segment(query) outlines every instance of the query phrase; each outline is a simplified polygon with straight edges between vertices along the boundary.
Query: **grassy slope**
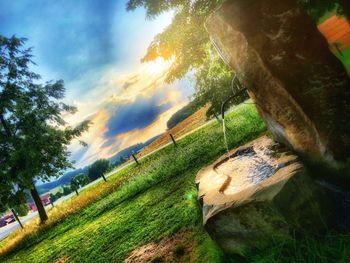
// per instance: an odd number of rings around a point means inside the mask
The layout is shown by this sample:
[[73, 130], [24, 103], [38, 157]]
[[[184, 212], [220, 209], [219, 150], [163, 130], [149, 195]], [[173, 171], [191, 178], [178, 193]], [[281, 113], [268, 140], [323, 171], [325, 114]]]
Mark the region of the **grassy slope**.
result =
[[[6, 257], [0, 260], [6, 262], [52, 262], [69, 258], [69, 262], [121, 262], [133, 249], [153, 241], [158, 241], [162, 238], [185, 229], [188, 234], [187, 246], [191, 246], [191, 252], [187, 257], [196, 262], [221, 262], [223, 256], [222, 252], [208, 236], [202, 227], [200, 210], [197, 202], [196, 189], [194, 179], [198, 170], [216, 159], [225, 152], [221, 127], [218, 123], [214, 123], [180, 140], [177, 148], [170, 146], [143, 160], [141, 166], [127, 169], [112, 176], [109, 183], [118, 186], [115, 191], [65, 219], [61, 222], [35, 236], [29, 237], [27, 241]], [[231, 129], [228, 140], [231, 148], [250, 140], [265, 131], [265, 126], [252, 105], [241, 105], [232, 113], [228, 117], [228, 125]]]

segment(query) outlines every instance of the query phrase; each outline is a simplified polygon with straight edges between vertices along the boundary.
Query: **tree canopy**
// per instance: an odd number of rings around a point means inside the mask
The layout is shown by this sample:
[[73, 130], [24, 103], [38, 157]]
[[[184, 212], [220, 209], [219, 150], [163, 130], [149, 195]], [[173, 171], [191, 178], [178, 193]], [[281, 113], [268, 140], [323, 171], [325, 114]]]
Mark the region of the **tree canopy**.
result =
[[0, 35], [0, 157], [0, 179], [1, 187], [0, 194], [1, 206], [12, 206], [13, 200], [18, 200], [23, 194], [23, 189], [29, 189], [36, 192], [34, 200], [39, 210], [38, 206], [42, 205], [34, 186], [35, 179], [46, 181], [53, 176], [59, 176], [67, 168], [72, 166], [69, 157], [68, 146], [72, 140], [78, 137], [88, 129], [89, 121], [84, 121], [75, 127], [71, 127], [62, 119], [62, 114], [74, 114], [77, 109], [62, 102], [65, 92], [64, 82], [62, 80], [40, 84], [40, 76], [30, 70], [30, 66], [33, 62], [30, 48], [25, 48], [25, 39], [15, 37], [7, 38]]
[[71, 185], [74, 185], [78, 187], [82, 187], [86, 185], [90, 182], [90, 178], [85, 174], [83, 173], [81, 173], [77, 175], [71, 179]]
[[209, 0], [187, 1], [171, 0], [164, 1], [143, 0], [130, 0], [127, 5], [127, 10], [133, 10], [142, 6], [146, 8], [147, 18], [153, 18], [166, 11], [175, 10], [175, 14], [171, 24], [161, 33], [156, 36], [150, 45], [146, 54], [142, 61], [151, 61], [159, 57], [173, 61], [166, 80], [170, 82], [183, 77], [191, 70], [196, 68], [202, 65], [207, 55], [206, 51], [210, 40], [208, 34], [205, 29], [204, 24], [205, 20], [210, 13], [222, 0], [211, 1]]
[[232, 95], [234, 91], [231, 84], [234, 73], [221, 59], [212, 44], [204, 25], [205, 21], [209, 15], [223, 0], [210, 1], [208, 0], [186, 1], [171, 0], [165, 1], [139, 0], [129, 0], [127, 7], [129, 11], [141, 6], [145, 7], [149, 18], [152, 18], [168, 10], [176, 10], [171, 24], [161, 33], [157, 35], [151, 43], [146, 54], [142, 60], [144, 62], [151, 61], [161, 57], [166, 60], [171, 60], [172, 64], [166, 78], [166, 82], [173, 82], [174, 80], [183, 78], [186, 74], [193, 71], [195, 84], [194, 105], [198, 108], [208, 103], [212, 104], [207, 115], [220, 112], [221, 103]]
[[95, 180], [102, 176], [103, 176], [104, 173], [110, 170], [111, 166], [109, 160], [104, 159], [100, 159], [96, 161], [89, 167], [88, 174], [88, 175], [91, 180]]
[[[129, 0], [127, 4], [127, 10], [133, 10], [139, 7], [145, 7], [147, 17], [151, 19], [166, 11], [173, 10], [175, 14], [170, 25], [154, 38], [142, 60], [144, 62], [155, 60], [159, 57], [172, 62], [170, 69], [167, 75], [166, 82], [172, 82], [183, 77], [190, 72], [194, 72], [195, 86], [195, 92], [194, 97], [197, 102], [197, 106], [202, 106], [209, 102], [212, 106], [209, 113], [218, 112], [222, 101], [233, 93], [231, 83], [234, 73], [221, 60], [211, 43], [209, 36], [204, 25], [205, 21], [211, 12], [223, 2], [223, 0], [198, 0], [194, 1], [176, 0]], [[346, 0], [296, 0], [306, 9], [313, 18], [317, 21], [325, 14], [330, 11], [336, 10], [338, 14], [349, 14], [350, 1]]]

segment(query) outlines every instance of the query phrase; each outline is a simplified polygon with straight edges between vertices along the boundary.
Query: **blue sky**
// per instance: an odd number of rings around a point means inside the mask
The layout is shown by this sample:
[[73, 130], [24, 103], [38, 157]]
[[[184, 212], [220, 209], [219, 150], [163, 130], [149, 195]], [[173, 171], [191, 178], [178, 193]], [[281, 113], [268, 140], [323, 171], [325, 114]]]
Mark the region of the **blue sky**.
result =
[[77, 142], [73, 142], [70, 148], [77, 167], [86, 165], [99, 158], [107, 158], [118, 151], [135, 143], [142, 142], [166, 130], [166, 122], [174, 112], [185, 105], [193, 90], [189, 80], [182, 80], [170, 85], [164, 83], [164, 77], [170, 64], [159, 59], [158, 61], [141, 65], [140, 60], [145, 53], [149, 44], [155, 35], [160, 32], [171, 22], [172, 13], [166, 13], [154, 20], [146, 20], [144, 9], [138, 9], [130, 13], [125, 10], [126, 1], [113, 0], [0, 0], [0, 34], [7, 36], [15, 35], [28, 38], [27, 45], [34, 47], [34, 60], [37, 65], [32, 69], [41, 74], [44, 81], [61, 79], [65, 81], [67, 92], [66, 102], [78, 106], [79, 112], [74, 116], [65, 116], [70, 125], [74, 125], [87, 118], [92, 120], [93, 125], [83, 138], [90, 146], [82, 149]]

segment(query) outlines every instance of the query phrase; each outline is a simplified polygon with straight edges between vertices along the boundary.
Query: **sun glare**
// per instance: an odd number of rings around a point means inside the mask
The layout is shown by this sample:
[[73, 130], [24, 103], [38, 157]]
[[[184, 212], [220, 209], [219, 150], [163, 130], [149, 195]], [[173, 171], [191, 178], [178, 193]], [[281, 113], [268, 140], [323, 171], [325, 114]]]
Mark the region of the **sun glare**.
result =
[[170, 62], [168, 61], [166, 61], [162, 58], [157, 58], [155, 61], [149, 62], [145, 64], [145, 70], [148, 74], [153, 75], [159, 75], [163, 73], [168, 70], [170, 66]]

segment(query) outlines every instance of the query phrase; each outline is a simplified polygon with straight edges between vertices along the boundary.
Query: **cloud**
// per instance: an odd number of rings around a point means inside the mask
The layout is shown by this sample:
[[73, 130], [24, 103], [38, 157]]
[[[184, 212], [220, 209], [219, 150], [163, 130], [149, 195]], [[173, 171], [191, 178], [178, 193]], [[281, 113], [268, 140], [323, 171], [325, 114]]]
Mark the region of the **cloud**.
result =
[[135, 75], [131, 77], [127, 80], [126, 80], [122, 86], [124, 90], [128, 89], [131, 86], [135, 84], [141, 80], [139, 79], [141, 79], [139, 75]]
[[167, 122], [174, 113], [175, 113], [188, 103], [184, 101], [172, 107], [166, 111], [160, 114], [155, 121], [143, 129], [135, 129], [131, 131], [124, 133], [119, 134], [115, 137], [115, 141], [119, 142], [118, 148], [123, 149], [131, 145], [147, 141], [155, 136], [160, 134], [167, 130]]
[[176, 102], [180, 100], [181, 99], [183, 99], [181, 95], [182, 95], [180, 91], [176, 89], [171, 89], [165, 96], [165, 97], [158, 102], [158, 106], [165, 105], [167, 104]]
[[76, 166], [81, 167], [88, 165], [98, 159], [105, 158], [109, 158], [119, 151], [134, 144], [144, 142], [153, 137], [166, 131], [167, 127], [167, 122], [172, 115], [188, 103], [184, 101], [177, 104], [159, 114], [154, 121], [144, 128], [138, 128], [125, 132], [108, 136], [104, 136], [108, 131], [108, 124], [112, 116], [108, 112], [104, 110], [95, 115], [92, 120], [93, 124], [88, 133], [84, 133], [81, 139], [88, 143], [88, 147], [82, 147], [76, 139], [70, 147], [70, 151], [74, 152], [71, 157], [77, 161]]
[[149, 99], [140, 96], [133, 103], [119, 105], [116, 109], [112, 114], [107, 124], [108, 132], [104, 135], [108, 137], [118, 134], [127, 132], [136, 129], [142, 129], [146, 127], [156, 120], [159, 114], [170, 108], [170, 103], [159, 105], [159, 99], [156, 97], [152, 97]]
[[81, 146], [78, 140], [74, 140], [72, 144], [70, 145], [69, 150], [74, 153], [70, 158], [77, 161], [77, 166], [79, 167], [87, 165], [100, 158], [103, 158], [108, 155], [110, 151], [110, 147], [107, 147], [105, 144], [108, 139], [103, 136], [104, 133], [108, 131], [106, 126], [110, 117], [109, 112], [105, 110], [101, 110], [95, 114], [91, 120], [92, 124], [88, 132], [85, 132], [80, 139], [86, 142], [89, 145], [86, 147]]

